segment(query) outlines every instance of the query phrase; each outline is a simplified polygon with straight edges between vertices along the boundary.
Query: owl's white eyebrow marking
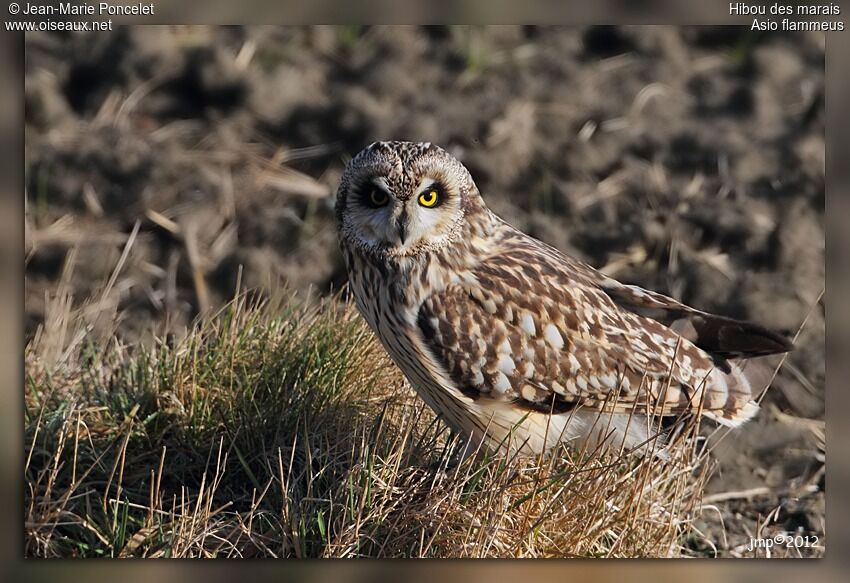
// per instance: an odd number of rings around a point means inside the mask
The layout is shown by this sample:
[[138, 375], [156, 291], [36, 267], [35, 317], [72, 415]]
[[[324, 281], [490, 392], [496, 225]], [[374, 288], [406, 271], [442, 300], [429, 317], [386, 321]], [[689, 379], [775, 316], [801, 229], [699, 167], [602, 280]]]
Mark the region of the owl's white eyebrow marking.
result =
[[385, 177], [381, 176], [373, 178], [371, 182], [376, 186], [380, 188], [389, 194], [390, 192], [390, 188], [388, 183]]
[[420, 182], [416, 190], [416, 194], [418, 194], [434, 184], [440, 181], [429, 176], [425, 176]]

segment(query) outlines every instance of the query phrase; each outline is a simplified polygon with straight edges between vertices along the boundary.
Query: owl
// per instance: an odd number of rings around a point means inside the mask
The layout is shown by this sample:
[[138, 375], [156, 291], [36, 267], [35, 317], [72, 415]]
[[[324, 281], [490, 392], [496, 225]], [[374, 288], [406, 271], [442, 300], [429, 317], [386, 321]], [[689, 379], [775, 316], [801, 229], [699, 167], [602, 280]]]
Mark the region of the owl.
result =
[[723, 425], [737, 426], [757, 413], [756, 397], [770, 381], [749, 373], [748, 361], [789, 351], [792, 345], [785, 338], [757, 324], [706, 313], [661, 294], [619, 282], [509, 225], [487, 208], [468, 170], [446, 151], [431, 143], [375, 142], [351, 159], [342, 176], [335, 205], [338, 235], [356, 305], [392, 359], [421, 398], [472, 447], [503, 448], [522, 454], [538, 454], [560, 444], [581, 446], [611, 443], [638, 452], [650, 442], [657, 443], [663, 418], [707, 417]]

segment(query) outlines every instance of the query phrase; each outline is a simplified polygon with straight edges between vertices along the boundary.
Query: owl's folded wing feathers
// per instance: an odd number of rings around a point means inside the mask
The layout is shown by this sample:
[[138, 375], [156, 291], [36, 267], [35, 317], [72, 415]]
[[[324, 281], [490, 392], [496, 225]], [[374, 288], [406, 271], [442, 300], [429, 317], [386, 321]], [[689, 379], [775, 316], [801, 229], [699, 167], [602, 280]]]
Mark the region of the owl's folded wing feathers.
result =
[[578, 405], [624, 413], [651, 410], [653, 414], [672, 415], [698, 410], [725, 423], [734, 424], [753, 414], [751, 388], [735, 369], [725, 372], [715, 369], [713, 357], [658, 321], [621, 309], [608, 295], [582, 277], [572, 277], [569, 263], [554, 264], [547, 256], [519, 257], [528, 250], [508, 250], [500, 260], [480, 264], [470, 278], [428, 298], [419, 309], [418, 323], [424, 345], [461, 391], [474, 399], [508, 401], [525, 408], [562, 413]]
[[427, 299], [420, 309], [418, 323], [425, 346], [449, 374], [459, 388], [474, 398], [506, 400], [535, 409], [558, 412], [580, 405], [626, 412], [652, 407], [655, 414], [673, 415], [696, 410], [726, 425], [736, 425], [750, 418], [758, 408], [752, 401], [773, 376], [762, 372], [762, 356], [787, 352], [792, 346], [787, 339], [757, 324], [717, 316], [686, 306], [667, 296], [620, 283], [503, 223], [498, 252], [474, 268], [467, 279]]

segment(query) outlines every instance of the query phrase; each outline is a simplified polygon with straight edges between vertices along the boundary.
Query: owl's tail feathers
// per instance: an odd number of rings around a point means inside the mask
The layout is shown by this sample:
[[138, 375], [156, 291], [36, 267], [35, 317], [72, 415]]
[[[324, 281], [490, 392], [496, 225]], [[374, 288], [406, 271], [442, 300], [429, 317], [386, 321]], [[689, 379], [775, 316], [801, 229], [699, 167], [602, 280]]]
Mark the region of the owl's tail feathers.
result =
[[707, 379], [705, 396], [702, 405], [703, 416], [729, 427], [737, 427], [752, 418], [759, 410], [758, 402], [771, 383], [782, 357], [778, 355], [773, 355], [742, 360], [726, 362], [727, 370], [715, 368]]
[[723, 358], [751, 358], [788, 352], [793, 349], [793, 344], [785, 337], [754, 322], [738, 320], [693, 310], [670, 322], [669, 327], [703, 350]]

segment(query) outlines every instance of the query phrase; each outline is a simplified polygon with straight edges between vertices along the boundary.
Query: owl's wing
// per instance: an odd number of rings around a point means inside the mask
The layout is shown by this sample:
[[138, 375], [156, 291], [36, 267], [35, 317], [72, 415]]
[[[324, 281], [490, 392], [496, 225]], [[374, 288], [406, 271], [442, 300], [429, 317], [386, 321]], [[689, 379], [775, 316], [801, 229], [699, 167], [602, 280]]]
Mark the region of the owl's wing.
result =
[[[547, 261], [553, 261], [557, 257], [574, 272], [573, 279], [582, 285], [602, 290], [618, 307], [631, 313], [660, 322], [698, 347], [717, 357], [725, 358], [748, 358], [785, 353], [793, 350], [793, 344], [786, 338], [757, 323], [720, 316], [696, 309], [665, 295], [633, 285], [624, 284], [599, 272], [591, 266], [566, 256], [542, 242], [531, 240], [530, 246], [538, 248]], [[529, 241], [521, 241], [519, 245], [529, 245]]]
[[[564, 412], [579, 404], [625, 411], [643, 406], [660, 404], [657, 413], [674, 414], [700, 406], [698, 392], [713, 369], [710, 357], [657, 322], [641, 326], [632, 321], [636, 316], [622, 313], [603, 292], [559, 282], [526, 279], [521, 268], [510, 262], [490, 262], [475, 272], [475, 284], [458, 284], [428, 298], [419, 309], [418, 324], [424, 343], [460, 390], [474, 399], [508, 401], [533, 410]], [[706, 402], [705, 406], [723, 407], [727, 396]]]
[[735, 367], [723, 372], [715, 369], [713, 357], [661, 322], [620, 307], [587, 273], [553, 249], [527, 238], [503, 248], [502, 252], [477, 266], [465, 280], [427, 298], [419, 310], [418, 324], [423, 342], [460, 390], [474, 399], [495, 399], [542, 411], [564, 412], [579, 405], [625, 412], [651, 406], [657, 414], [676, 414], [697, 409], [725, 423], [734, 424], [753, 413], [751, 388]]

